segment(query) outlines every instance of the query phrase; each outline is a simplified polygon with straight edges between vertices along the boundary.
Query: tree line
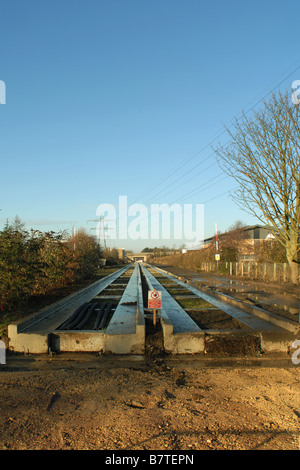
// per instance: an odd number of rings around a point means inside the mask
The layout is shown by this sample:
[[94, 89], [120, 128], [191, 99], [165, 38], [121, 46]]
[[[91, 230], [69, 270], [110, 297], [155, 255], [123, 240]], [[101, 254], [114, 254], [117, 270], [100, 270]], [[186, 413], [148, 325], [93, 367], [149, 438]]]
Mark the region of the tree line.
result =
[[16, 218], [13, 224], [6, 224], [0, 234], [0, 308], [7, 310], [15, 307], [32, 296], [45, 295], [58, 287], [62, 287], [84, 279], [91, 278], [95, 275], [103, 254], [95, 239], [83, 230], [79, 230], [76, 236], [76, 246], [73, 237], [65, 237], [66, 233], [44, 232], [33, 230], [26, 230], [20, 220]]
[[[227, 231], [218, 233], [218, 249], [222, 262], [236, 262], [240, 261], [241, 254], [248, 255], [254, 255], [257, 262], [261, 263], [266, 262], [287, 263], [286, 251], [280, 242], [275, 238], [260, 240], [260, 244], [254, 245], [248, 235], [246, 230], [247, 226], [240, 221], [237, 221], [229, 227]], [[199, 268], [201, 263], [210, 262], [215, 262], [216, 248], [216, 241], [215, 239], [199, 250], [193, 250], [186, 253], [176, 253], [172, 250], [167, 250], [162, 256], [164, 262], [179, 263], [182, 267]], [[153, 257], [160, 258], [159, 253]]]

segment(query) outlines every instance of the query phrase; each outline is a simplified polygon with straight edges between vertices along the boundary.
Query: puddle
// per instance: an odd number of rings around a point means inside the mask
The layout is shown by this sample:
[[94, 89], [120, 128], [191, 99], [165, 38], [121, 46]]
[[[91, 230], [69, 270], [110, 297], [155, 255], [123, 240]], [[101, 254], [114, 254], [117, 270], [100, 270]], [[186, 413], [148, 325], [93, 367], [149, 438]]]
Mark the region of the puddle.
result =
[[[261, 286], [251, 286], [235, 281], [228, 281], [227, 286], [223, 284], [222, 288], [218, 288], [220, 292], [242, 300], [248, 301], [261, 305], [261, 307], [274, 313], [286, 315], [293, 320], [300, 321], [300, 300], [289, 293], [284, 291], [278, 295], [271, 292], [261, 290]], [[210, 287], [216, 289], [216, 285]], [[229, 288], [228, 284], [232, 285]]]
[[300, 303], [292, 299], [287, 299], [283, 298], [275, 297], [270, 293], [265, 292], [257, 294], [253, 294], [252, 292], [248, 292], [247, 298], [256, 302], [261, 303], [264, 308], [268, 309], [268, 307], [272, 307], [275, 309], [282, 310], [294, 316], [300, 316]]

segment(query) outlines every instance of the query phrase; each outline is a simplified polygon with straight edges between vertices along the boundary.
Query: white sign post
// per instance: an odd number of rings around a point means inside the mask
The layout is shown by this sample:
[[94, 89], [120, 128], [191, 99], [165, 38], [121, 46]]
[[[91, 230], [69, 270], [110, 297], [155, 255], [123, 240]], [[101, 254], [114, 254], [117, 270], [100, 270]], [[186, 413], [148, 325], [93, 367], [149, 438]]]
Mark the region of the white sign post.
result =
[[161, 305], [162, 293], [163, 292], [155, 290], [149, 291], [148, 292], [148, 307], [149, 309], [153, 309], [153, 325], [156, 326], [156, 309], [161, 309]]

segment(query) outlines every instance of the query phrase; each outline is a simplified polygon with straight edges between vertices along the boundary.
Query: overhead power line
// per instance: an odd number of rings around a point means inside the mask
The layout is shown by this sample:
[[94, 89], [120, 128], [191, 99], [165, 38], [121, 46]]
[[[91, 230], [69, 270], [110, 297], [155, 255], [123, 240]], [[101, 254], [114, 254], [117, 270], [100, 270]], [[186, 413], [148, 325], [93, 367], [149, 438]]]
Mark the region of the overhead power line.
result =
[[[251, 104], [257, 100], [261, 93], [247, 105], [252, 105], [248, 110], [243, 112], [238, 119], [234, 117], [235, 121], [231, 121], [230, 125], [225, 128], [214, 137], [215, 138], [210, 139], [208, 143], [198, 151], [192, 155], [189, 159], [183, 162], [169, 174], [159, 180], [156, 185], [153, 186], [147, 191], [140, 196], [138, 200], [150, 193], [163, 184], [163, 183], [189, 163], [211, 145], [215, 140], [221, 136], [245, 115], [251, 111], [279, 87], [298, 70], [300, 69], [300, 64], [297, 67], [265, 94], [253, 105]], [[226, 175], [220, 180], [216, 179], [223, 175], [220, 174], [202, 184], [203, 185], [198, 186], [188, 193], [180, 197], [175, 201], [171, 202], [172, 205], [179, 201], [196, 193], [197, 194], [218, 184], [230, 176]], [[163, 188], [160, 192], [155, 195], [156, 197], [167, 189], [174, 186], [175, 184], [185, 176], [201, 165], [215, 153], [213, 152], [195, 165], [166, 187]], [[233, 191], [236, 188], [228, 190], [201, 203], [206, 204]], [[186, 184], [200, 174], [198, 173], [187, 180], [180, 185]], [[214, 180], [218, 180], [202, 190], [205, 185]], [[178, 186], [173, 189], [164, 195], [166, 195], [178, 188]], [[223, 145], [227, 145], [231, 141], [229, 140]], [[292, 67], [290, 66], [286, 71]], [[207, 168], [202, 171], [206, 171]], [[210, 166], [213, 166], [215, 163]]]
[[[234, 125], [234, 122], [238, 122], [243, 116], [247, 114], [251, 111], [257, 106], [279, 87], [289, 78], [297, 71], [300, 69], [300, 64], [294, 69], [270, 90], [260, 98], [257, 98], [262, 94], [260, 93], [247, 105], [252, 107], [245, 111], [237, 118], [234, 116], [229, 126], [218, 132], [216, 136], [209, 140], [207, 144], [198, 151], [192, 155], [189, 159], [183, 162], [169, 174], [162, 178], [153, 186], [139, 197], [138, 200], [157, 189], [160, 186], [167, 180], [179, 171], [210, 146], [211, 146], [213, 142], [224, 134], [227, 133], [227, 129], [229, 129]], [[178, 181], [198, 167], [215, 153], [210, 154], [210, 155], [199, 162], [186, 172], [174, 181], [169, 184], [165, 189], [165, 187], [158, 193], [160, 194], [166, 189], [171, 187], [175, 185]], [[185, 182], [187, 183], [196, 176], [191, 176], [193, 177]], [[285, 73], [293, 66], [291, 66], [283, 73]], [[258, 99], [259, 100], [253, 104], [252, 103]], [[156, 193], [155, 198], [159, 195]], [[229, 140], [225, 145], [230, 142]], [[171, 192], [169, 190], [168, 194]]]

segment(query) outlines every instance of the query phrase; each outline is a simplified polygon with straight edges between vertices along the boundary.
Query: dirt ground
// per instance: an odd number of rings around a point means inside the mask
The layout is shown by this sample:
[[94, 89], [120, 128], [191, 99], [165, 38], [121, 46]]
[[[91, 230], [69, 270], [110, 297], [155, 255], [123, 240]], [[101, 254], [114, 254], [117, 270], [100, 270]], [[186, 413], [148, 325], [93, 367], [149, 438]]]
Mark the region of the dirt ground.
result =
[[300, 365], [294, 365], [290, 359], [280, 357], [266, 358], [207, 358], [200, 356], [164, 356], [159, 350], [158, 341], [154, 341], [150, 346], [146, 357], [97, 356], [89, 354], [48, 356], [44, 357], [20, 356], [8, 356], [6, 365], [0, 366], [0, 423], [1, 433], [0, 450], [140, 450], [178, 451], [223, 450], [298, 450], [300, 446], [299, 422], [300, 416]]
[[146, 355], [133, 357], [89, 354], [63, 354], [38, 356], [7, 353], [6, 365], [0, 365], [0, 450], [124, 450], [129, 456], [131, 451], [191, 451], [195, 453], [202, 450], [300, 450], [299, 422], [300, 418], [300, 365], [294, 364], [289, 356], [278, 355], [230, 356], [219, 353], [216, 357], [199, 355], [181, 356], [170, 356], [163, 354], [161, 333], [158, 325], [157, 330], [148, 331]]

